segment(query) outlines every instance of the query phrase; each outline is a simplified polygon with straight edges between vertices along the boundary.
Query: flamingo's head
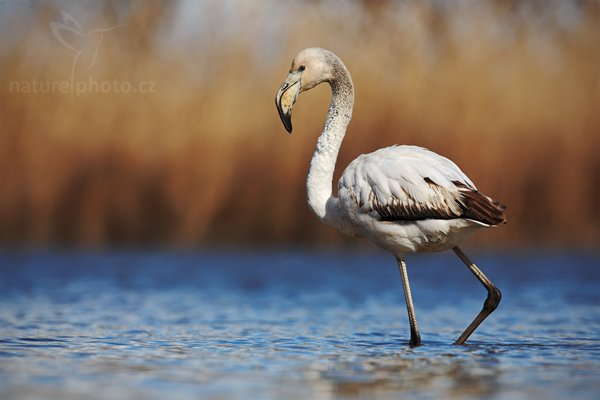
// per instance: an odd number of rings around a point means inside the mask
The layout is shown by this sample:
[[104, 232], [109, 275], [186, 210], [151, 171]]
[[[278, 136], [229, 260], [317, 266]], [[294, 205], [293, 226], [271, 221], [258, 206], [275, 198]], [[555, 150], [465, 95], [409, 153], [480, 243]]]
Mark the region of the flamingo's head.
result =
[[299, 94], [304, 91], [312, 89], [317, 85], [323, 82], [330, 82], [333, 76], [336, 56], [329, 51], [321, 48], [308, 48], [299, 52], [296, 56], [293, 61], [287, 78], [281, 86], [277, 93], [275, 100], [279, 115], [287, 131], [291, 134], [292, 130], [291, 115], [293, 106]]

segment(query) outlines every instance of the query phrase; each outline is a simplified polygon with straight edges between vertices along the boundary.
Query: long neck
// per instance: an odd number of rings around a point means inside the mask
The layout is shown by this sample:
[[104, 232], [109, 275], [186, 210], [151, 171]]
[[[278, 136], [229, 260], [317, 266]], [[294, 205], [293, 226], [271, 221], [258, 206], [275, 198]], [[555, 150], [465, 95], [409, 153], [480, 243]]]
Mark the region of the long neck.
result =
[[330, 81], [332, 92], [332, 98], [322, 132], [318, 140], [310, 165], [307, 181], [307, 191], [309, 207], [321, 220], [327, 221], [327, 202], [332, 196], [332, 184], [336, 161], [348, 124], [351, 118], [354, 99], [354, 94], [352, 80], [345, 66], [337, 58], [333, 71], [333, 77]]

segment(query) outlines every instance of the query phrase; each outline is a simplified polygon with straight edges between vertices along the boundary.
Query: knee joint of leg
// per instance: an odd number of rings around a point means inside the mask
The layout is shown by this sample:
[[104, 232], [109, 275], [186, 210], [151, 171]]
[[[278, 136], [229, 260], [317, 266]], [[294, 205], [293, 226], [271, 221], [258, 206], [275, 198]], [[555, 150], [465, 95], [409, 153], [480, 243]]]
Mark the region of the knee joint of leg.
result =
[[493, 286], [492, 286], [488, 292], [488, 295], [484, 304], [484, 308], [489, 310], [492, 311], [496, 309], [501, 300], [502, 296], [501, 292], [497, 287]]

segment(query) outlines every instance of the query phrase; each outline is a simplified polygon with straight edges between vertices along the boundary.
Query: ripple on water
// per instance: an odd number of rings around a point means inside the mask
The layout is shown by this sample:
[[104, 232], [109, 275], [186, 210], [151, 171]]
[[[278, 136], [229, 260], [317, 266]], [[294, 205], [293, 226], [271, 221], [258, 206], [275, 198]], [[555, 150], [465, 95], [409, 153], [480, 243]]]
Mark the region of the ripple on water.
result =
[[[91, 254], [24, 256], [17, 261], [4, 255], [0, 277], [0, 398], [54, 397], [131, 398], [339, 398], [403, 397], [426, 398], [596, 398], [600, 391], [596, 372], [600, 370], [600, 318], [597, 299], [598, 275], [590, 271], [587, 257], [570, 257], [570, 275], [555, 272], [564, 262], [560, 257], [530, 259], [516, 270], [509, 268], [513, 261], [497, 256], [482, 256], [482, 264], [491, 266], [486, 272], [504, 289], [503, 304], [464, 347], [450, 345], [479, 310], [485, 294], [469, 274], [448, 274], [444, 257], [419, 258], [420, 267], [411, 271], [413, 294], [425, 345], [412, 349], [407, 346], [408, 328], [401, 286], [394, 267], [374, 269], [369, 266], [390, 264], [389, 258], [370, 255], [268, 254], [230, 254], [163, 254]], [[538, 278], [536, 286], [521, 283], [526, 275]], [[5, 278], [11, 276], [10, 290]]]

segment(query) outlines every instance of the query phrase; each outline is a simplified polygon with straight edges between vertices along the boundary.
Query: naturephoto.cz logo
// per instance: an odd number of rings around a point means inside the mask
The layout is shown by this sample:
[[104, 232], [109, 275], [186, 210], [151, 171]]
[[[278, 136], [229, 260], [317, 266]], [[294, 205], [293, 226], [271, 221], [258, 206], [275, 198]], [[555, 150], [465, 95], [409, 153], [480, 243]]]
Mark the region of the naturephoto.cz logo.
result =
[[21, 81], [9, 81], [9, 93], [28, 94], [45, 94], [49, 93], [68, 94], [78, 96], [90, 94], [156, 93], [156, 81], [142, 81], [134, 82], [127, 80], [114, 79], [110, 80], [98, 80], [89, 75], [93, 68], [101, 48], [104, 38], [109, 32], [118, 30], [126, 25], [120, 25], [104, 28], [99, 28], [85, 31], [70, 13], [61, 10], [62, 22], [49, 22], [50, 31], [58, 43], [72, 52], [73, 56], [68, 80], [41, 80], [37, 79]]

